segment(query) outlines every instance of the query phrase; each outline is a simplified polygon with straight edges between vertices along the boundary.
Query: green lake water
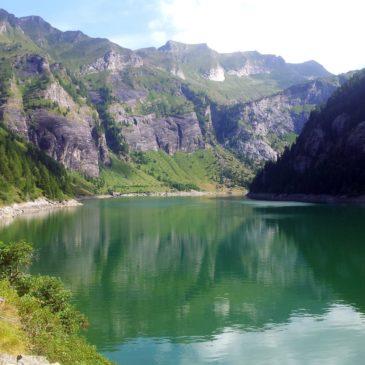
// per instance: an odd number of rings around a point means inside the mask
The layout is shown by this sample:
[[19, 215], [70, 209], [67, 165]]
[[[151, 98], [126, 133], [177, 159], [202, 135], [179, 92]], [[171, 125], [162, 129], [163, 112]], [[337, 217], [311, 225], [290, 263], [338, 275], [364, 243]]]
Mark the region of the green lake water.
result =
[[59, 276], [73, 292], [75, 305], [88, 316], [90, 323], [86, 336], [106, 356], [118, 364], [130, 365], [179, 364], [271, 364], [365, 364], [365, 207], [345, 205], [312, 205], [308, 204], [255, 202], [231, 198], [212, 199], [202, 198], [136, 198], [86, 201], [83, 207], [44, 213], [31, 217], [21, 217], [9, 225], [0, 227], [0, 240], [26, 239], [36, 245], [37, 257], [31, 272]]

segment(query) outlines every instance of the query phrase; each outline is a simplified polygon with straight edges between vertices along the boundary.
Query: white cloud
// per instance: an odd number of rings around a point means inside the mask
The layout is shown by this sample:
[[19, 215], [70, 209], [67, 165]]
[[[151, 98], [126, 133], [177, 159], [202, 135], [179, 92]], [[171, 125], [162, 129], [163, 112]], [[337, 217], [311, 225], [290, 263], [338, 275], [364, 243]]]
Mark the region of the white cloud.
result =
[[362, 47], [363, 26], [362, 19], [365, 12], [365, 3], [361, 0], [331, 0], [309, 0], [303, 1], [293, 0], [159, 0], [160, 19], [150, 22], [149, 27], [154, 32], [168, 33], [170, 38], [179, 41], [190, 43], [208, 43], [210, 47], [222, 52], [230, 52], [240, 50], [257, 50], [264, 53], [280, 54], [290, 62], [300, 62], [310, 59], [314, 59], [322, 63], [333, 72], [342, 72], [358, 68], [365, 67], [365, 52]]
[[139, 34], [131, 34], [115, 35], [108, 37], [111, 41], [122, 46], [123, 47], [131, 49], [150, 47], [154, 45], [159, 45], [164, 44], [168, 39], [168, 35], [163, 31], [157, 30], [155, 31], [151, 31], [147, 36], [143, 33]]
[[322, 315], [315, 315], [303, 312], [293, 313], [286, 322], [269, 324], [265, 327], [258, 329], [251, 328], [247, 330], [229, 327], [225, 328], [208, 339], [199, 338], [181, 341], [171, 342], [143, 337], [122, 345], [119, 353], [136, 356], [140, 356], [142, 345], [145, 350], [142, 359], [154, 359], [156, 363], [165, 363], [167, 359], [174, 358], [174, 364], [184, 365], [200, 363], [231, 364], [264, 364], [277, 365], [288, 364], [292, 365], [310, 364], [333, 365], [362, 363], [365, 355], [364, 341], [365, 327], [365, 317], [352, 306], [338, 303], [331, 305]]

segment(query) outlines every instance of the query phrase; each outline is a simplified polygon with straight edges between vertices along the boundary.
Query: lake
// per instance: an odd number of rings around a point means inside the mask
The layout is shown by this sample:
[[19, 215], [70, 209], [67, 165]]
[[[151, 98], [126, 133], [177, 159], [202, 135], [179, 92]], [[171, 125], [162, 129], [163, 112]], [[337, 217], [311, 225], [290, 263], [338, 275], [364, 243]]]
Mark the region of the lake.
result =
[[31, 272], [59, 276], [73, 292], [75, 305], [89, 318], [90, 327], [85, 336], [106, 356], [117, 363], [127, 365], [184, 364], [364, 364], [365, 355], [365, 206], [257, 202], [233, 198], [123, 198], [86, 201], [82, 207], [54, 211], [16, 219], [11, 225], [0, 227], [0, 239], [4, 241], [25, 239], [35, 244], [37, 256]]

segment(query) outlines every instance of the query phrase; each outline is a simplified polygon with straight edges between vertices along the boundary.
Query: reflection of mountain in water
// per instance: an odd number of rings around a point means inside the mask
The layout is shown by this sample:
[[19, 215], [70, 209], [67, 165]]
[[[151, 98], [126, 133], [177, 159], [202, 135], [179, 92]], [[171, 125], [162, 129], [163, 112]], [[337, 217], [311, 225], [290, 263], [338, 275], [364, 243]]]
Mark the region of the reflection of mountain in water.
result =
[[59, 275], [67, 282], [76, 294], [75, 298], [79, 306], [91, 319], [90, 338], [101, 347], [116, 345], [127, 339], [143, 336], [168, 338], [174, 341], [188, 341], [192, 335], [207, 339], [229, 327], [244, 330], [265, 328], [275, 323], [286, 323], [294, 312], [302, 311], [314, 314], [323, 314], [334, 301], [344, 300], [364, 309], [363, 295], [355, 291], [361, 286], [352, 278], [364, 279], [365, 273], [361, 264], [365, 254], [363, 244], [365, 237], [361, 229], [365, 210], [360, 208], [305, 206], [262, 206], [234, 200], [165, 199], [90, 201], [86, 206], [73, 212], [60, 212], [43, 219], [24, 222], [19, 220], [2, 232], [4, 239], [25, 237], [39, 243], [39, 260], [32, 270]]

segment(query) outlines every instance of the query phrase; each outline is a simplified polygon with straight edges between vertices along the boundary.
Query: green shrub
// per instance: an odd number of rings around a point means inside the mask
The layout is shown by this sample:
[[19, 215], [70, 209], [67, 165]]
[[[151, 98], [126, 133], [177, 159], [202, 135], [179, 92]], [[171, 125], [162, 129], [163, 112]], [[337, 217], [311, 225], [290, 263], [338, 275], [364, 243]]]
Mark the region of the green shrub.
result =
[[32, 246], [24, 241], [14, 242], [16, 243], [5, 244], [0, 241], [0, 278], [7, 278], [10, 282], [14, 282], [19, 279], [23, 271], [22, 270], [27, 268], [31, 263], [32, 258], [33, 254], [33, 250]]
[[[58, 361], [64, 365], [79, 364], [85, 364], [106, 365], [111, 363], [97, 353], [94, 347], [89, 345], [79, 334], [81, 328], [85, 328], [87, 324], [85, 317], [74, 308], [70, 301], [71, 293], [65, 289], [62, 283], [59, 279], [47, 276], [33, 276], [25, 274], [22, 270], [27, 268], [31, 261], [33, 254], [32, 246], [25, 241], [6, 244], [0, 242], [0, 288], [0, 295], [5, 297], [10, 304], [16, 306], [23, 330], [27, 338], [23, 341], [29, 343], [33, 354], [45, 356], [51, 361]], [[11, 290], [10, 286], [17, 290], [17, 295]]]

